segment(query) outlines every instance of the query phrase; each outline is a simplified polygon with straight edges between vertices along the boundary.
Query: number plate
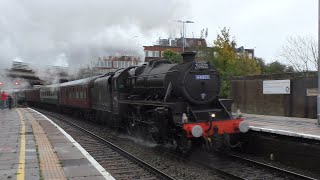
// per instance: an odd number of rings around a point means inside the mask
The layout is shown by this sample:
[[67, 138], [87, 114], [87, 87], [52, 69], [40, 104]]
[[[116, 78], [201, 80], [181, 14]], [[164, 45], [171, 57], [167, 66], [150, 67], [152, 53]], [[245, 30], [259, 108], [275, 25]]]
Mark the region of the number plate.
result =
[[210, 79], [210, 75], [195, 75], [196, 80], [209, 80]]

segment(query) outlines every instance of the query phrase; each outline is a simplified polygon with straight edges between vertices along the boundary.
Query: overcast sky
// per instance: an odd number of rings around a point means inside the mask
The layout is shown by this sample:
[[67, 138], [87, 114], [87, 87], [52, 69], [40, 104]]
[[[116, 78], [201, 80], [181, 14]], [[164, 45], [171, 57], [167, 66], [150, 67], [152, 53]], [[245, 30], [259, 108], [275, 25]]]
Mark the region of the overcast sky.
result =
[[238, 46], [255, 49], [256, 56], [264, 58], [268, 62], [276, 60], [276, 53], [289, 35], [310, 35], [317, 39], [317, 0], [200, 0], [196, 1], [186, 0], [138, 0], [134, 1], [124, 0], [38, 0], [0, 0], [0, 67], [9, 67], [13, 59], [26, 61], [35, 64], [66, 65], [85, 64], [99, 56], [108, 55], [143, 55], [142, 45], [149, 45], [156, 41], [159, 37], [163, 38], [179, 36], [181, 25], [175, 20], [190, 20], [196, 22], [187, 26], [187, 36], [200, 36], [201, 29], [208, 28], [210, 33], [206, 40], [211, 44], [222, 27], [229, 27], [232, 36], [236, 38]]
[[209, 27], [209, 35], [207, 39], [211, 41], [215, 38], [217, 33], [221, 27], [230, 27], [231, 34], [235, 36], [238, 45], [248, 48], [254, 48], [257, 56], [264, 58], [268, 61], [272, 61], [277, 58], [276, 53], [285, 41], [287, 37], [295, 35], [310, 35], [317, 39], [318, 7], [318, 0], [231, 0], [201, 0], [201, 1], [192, 1], [192, 13], [187, 15], [186, 18], [196, 21], [196, 23], [189, 26], [189, 30], [196, 31], [202, 27]]

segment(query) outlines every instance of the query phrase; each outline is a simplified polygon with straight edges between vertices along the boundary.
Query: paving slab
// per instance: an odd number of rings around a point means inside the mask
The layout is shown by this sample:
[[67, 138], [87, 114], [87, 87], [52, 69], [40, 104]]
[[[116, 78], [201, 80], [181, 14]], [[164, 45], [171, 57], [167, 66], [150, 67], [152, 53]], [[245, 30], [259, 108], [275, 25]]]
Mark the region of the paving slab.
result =
[[[9, 110], [5, 109], [5, 110], [0, 111], [0, 120], [1, 124], [0, 133], [0, 179], [17, 179], [18, 173], [19, 164], [19, 160], [23, 157], [24, 161], [23, 166], [24, 164], [23, 178], [29, 180], [40, 179], [39, 168], [39, 164], [35, 150], [36, 148], [33, 135], [33, 131], [30, 125], [23, 119], [22, 121], [17, 110]], [[25, 148], [21, 148], [22, 141], [21, 143], [21, 136], [24, 136], [24, 147]], [[24, 121], [24, 130], [22, 133], [22, 122]], [[21, 156], [21, 150], [23, 149], [24, 155], [25, 156]]]
[[92, 156], [90, 160], [85, 156], [89, 154], [70, 136], [66, 133], [59, 127], [53, 123], [50, 119], [30, 109], [25, 109], [25, 111], [32, 115], [34, 120], [36, 120], [43, 129], [49, 140], [52, 147], [52, 150], [59, 160], [59, 162], [63, 170], [64, 174], [67, 179], [83, 179], [90, 180], [111, 179], [115, 179], [108, 173], [96, 161], [92, 162]]

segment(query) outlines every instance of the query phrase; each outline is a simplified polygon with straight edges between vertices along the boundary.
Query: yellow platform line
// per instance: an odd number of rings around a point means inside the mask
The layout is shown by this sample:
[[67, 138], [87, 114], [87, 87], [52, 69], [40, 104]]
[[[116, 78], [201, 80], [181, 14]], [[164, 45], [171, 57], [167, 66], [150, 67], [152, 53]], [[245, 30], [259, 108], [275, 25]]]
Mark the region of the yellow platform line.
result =
[[25, 122], [23, 117], [19, 109], [16, 109], [18, 113], [20, 118], [21, 128], [21, 134], [20, 149], [19, 164], [17, 174], [17, 180], [24, 180], [25, 176], [25, 143], [26, 145], [25, 138]]
[[23, 111], [25, 112], [26, 119], [28, 119], [32, 126], [33, 131], [35, 136], [36, 143], [38, 147], [39, 155], [40, 167], [41, 171], [41, 175], [44, 179], [59, 180], [65, 180], [67, 179], [65, 175], [59, 159], [57, 155], [53, 149], [53, 147], [47, 135], [44, 130], [39, 123], [30, 112]]

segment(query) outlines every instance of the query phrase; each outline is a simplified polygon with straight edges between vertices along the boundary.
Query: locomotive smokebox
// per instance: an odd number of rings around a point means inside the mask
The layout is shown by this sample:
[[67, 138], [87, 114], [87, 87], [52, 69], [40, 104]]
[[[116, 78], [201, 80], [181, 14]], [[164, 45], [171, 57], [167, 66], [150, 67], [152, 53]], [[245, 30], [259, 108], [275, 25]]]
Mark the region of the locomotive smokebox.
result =
[[183, 56], [183, 63], [185, 63], [195, 61], [195, 59], [196, 53], [194, 52], [184, 52], [180, 54]]

